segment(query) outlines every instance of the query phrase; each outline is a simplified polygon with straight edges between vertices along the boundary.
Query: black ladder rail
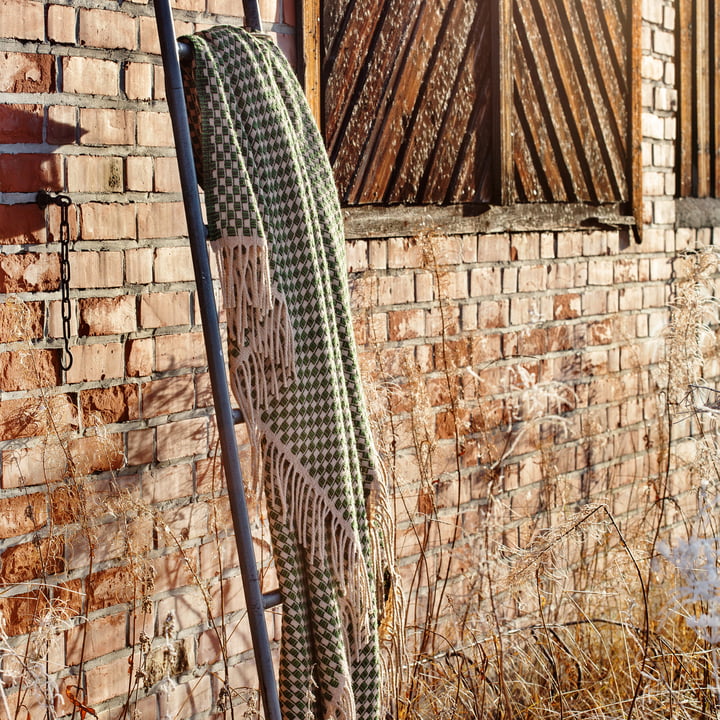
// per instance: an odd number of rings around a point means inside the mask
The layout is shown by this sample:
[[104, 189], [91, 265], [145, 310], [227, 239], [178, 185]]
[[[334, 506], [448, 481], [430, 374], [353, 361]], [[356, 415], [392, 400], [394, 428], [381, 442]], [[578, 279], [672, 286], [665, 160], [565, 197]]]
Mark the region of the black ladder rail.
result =
[[[176, 38], [170, 0], [155, 0], [154, 6], [165, 76], [166, 90], [176, 147], [180, 178], [208, 363], [220, 440], [222, 461], [226, 479], [250, 629], [263, 706], [267, 720], [282, 720], [278, 692], [264, 610], [282, 601], [278, 591], [263, 596], [254, 552], [234, 424], [234, 418], [225, 371], [225, 361], [206, 242], [206, 232], [201, 209]], [[261, 30], [257, 0], [243, 0], [245, 19], [252, 30]]]

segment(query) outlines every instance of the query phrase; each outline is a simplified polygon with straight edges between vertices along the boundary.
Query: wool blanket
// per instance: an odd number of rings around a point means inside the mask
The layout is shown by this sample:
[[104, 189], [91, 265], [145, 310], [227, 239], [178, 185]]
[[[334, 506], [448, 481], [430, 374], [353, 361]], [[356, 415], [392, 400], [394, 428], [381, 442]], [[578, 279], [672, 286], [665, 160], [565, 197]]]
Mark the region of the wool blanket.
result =
[[351, 322], [342, 219], [333, 178], [322, 140], [296, 77], [283, 54], [268, 37], [220, 26], [190, 37], [195, 55], [186, 86], [192, 128], [198, 134], [196, 160], [206, 200], [210, 239], [221, 257], [222, 287], [227, 310], [230, 383], [246, 422], [254, 451], [253, 475], [260, 477], [265, 492], [274, 555], [283, 601], [283, 625], [280, 656], [280, 699], [284, 720], [319, 718], [342, 720], [372, 720], [384, 713], [382, 695], [401, 638], [393, 629], [400, 619], [400, 600], [392, 564], [393, 535], [385, 492], [373, 444], [363, 396]]

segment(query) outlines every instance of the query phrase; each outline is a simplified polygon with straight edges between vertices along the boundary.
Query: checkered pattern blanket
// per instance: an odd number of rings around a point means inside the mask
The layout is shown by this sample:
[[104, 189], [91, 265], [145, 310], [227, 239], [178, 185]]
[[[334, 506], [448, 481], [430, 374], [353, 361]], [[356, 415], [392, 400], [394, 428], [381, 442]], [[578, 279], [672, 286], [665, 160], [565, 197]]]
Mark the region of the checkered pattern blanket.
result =
[[393, 571], [388, 557], [393, 539], [362, 395], [351, 324], [342, 221], [334, 183], [322, 141], [297, 80], [282, 53], [268, 38], [220, 26], [189, 38], [195, 51], [190, 83], [186, 83], [191, 124], [198, 137], [196, 159], [206, 198], [210, 235], [221, 257], [223, 290], [228, 314], [228, 342], [231, 385], [247, 423], [254, 449], [254, 471], [263, 481], [283, 602], [280, 683], [281, 706], [285, 719], [370, 720], [381, 716], [384, 658], [382, 633], [399, 619], [399, 594], [386, 591]]

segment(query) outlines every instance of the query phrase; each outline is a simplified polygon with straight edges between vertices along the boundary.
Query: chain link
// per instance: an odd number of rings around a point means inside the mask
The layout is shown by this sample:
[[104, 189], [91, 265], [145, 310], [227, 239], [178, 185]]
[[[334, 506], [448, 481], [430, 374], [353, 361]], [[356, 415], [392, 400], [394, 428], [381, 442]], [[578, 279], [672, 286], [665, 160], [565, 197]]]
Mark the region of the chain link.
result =
[[59, 206], [61, 216], [59, 237], [60, 243], [60, 279], [61, 311], [63, 342], [63, 354], [60, 361], [61, 368], [66, 372], [72, 367], [73, 357], [70, 349], [71, 323], [70, 280], [70, 265], [69, 260], [70, 240], [69, 207], [72, 203], [71, 198], [65, 195], [50, 193], [41, 190], [36, 197], [36, 203], [44, 209], [51, 204]]
[[60, 229], [60, 269], [61, 311], [64, 353], [60, 363], [63, 370], [67, 371], [73, 366], [73, 356], [69, 347], [71, 331], [71, 306], [69, 293], [70, 289], [70, 266], [69, 259], [70, 237], [69, 212], [70, 199], [65, 196], [59, 196], [63, 200], [59, 203], [61, 216]]

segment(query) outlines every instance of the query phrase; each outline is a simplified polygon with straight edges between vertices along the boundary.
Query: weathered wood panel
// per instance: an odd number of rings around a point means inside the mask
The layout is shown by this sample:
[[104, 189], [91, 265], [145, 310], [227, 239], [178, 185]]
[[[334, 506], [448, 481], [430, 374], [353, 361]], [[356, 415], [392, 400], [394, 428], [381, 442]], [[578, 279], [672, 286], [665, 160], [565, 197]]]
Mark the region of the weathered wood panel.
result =
[[490, 110], [490, 43], [489, 0], [453, 0], [449, 2], [428, 2], [424, 0], [331, 0], [323, 4], [324, 46], [323, 76], [325, 87], [324, 132], [341, 197], [345, 203], [393, 202], [438, 203], [482, 201], [490, 200], [491, 174], [492, 114]]
[[328, 0], [323, 3], [324, 134], [342, 200], [346, 205], [376, 203], [438, 204], [492, 202], [624, 202], [632, 199], [630, 55], [630, 0]]
[[684, 197], [720, 197], [720, 93], [720, 4], [715, 0], [679, 0], [677, 12], [679, 47], [678, 79], [679, 91], [678, 153], [679, 159], [678, 186], [679, 194]]
[[628, 126], [629, 95], [627, 90], [628, 14], [622, 2], [595, 0], [515, 0], [513, 16], [514, 126], [515, 189], [517, 201], [609, 202], [629, 199]]

